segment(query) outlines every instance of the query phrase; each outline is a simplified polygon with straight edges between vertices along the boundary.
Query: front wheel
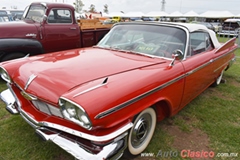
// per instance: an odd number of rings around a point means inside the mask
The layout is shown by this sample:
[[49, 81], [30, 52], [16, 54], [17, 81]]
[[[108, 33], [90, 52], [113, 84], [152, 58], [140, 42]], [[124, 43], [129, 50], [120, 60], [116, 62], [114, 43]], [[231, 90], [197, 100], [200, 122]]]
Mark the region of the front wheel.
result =
[[143, 152], [147, 147], [149, 143], [152, 138], [156, 125], [156, 113], [154, 109], [152, 108], [147, 108], [138, 115], [134, 121], [134, 122], [133, 126], [129, 132], [128, 143], [128, 147], [125, 152], [125, 157], [129, 157], [128, 158], [136, 156]]

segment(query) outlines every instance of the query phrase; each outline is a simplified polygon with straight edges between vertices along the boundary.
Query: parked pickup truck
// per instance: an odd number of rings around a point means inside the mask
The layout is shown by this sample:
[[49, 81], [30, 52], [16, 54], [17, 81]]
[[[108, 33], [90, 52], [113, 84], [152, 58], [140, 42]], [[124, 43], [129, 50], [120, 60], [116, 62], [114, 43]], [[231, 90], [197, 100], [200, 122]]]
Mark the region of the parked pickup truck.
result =
[[221, 36], [229, 36], [238, 37], [238, 36], [240, 32], [240, 19], [229, 19], [225, 20], [223, 24], [221, 29], [219, 30], [218, 35]]
[[1, 23], [0, 28], [0, 62], [25, 56], [29, 54], [30, 56], [33, 55], [58, 51], [76, 48], [93, 46], [109, 31], [110, 27], [109, 25], [103, 25], [93, 20], [92, 21], [96, 22], [94, 28], [94, 25], [85, 25], [84, 29], [81, 28], [81, 24], [75, 19], [75, 11], [73, 6], [67, 4], [59, 3], [46, 3], [36, 2], [28, 6], [25, 11], [23, 17], [23, 21], [9, 22]]

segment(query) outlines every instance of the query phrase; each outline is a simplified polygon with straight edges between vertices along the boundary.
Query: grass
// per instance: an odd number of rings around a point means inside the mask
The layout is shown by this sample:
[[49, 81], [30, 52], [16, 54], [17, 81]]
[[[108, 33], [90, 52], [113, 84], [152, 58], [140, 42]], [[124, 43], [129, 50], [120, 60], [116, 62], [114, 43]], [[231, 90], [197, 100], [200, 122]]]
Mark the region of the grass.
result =
[[[149, 157], [146, 159], [182, 159], [179, 155], [181, 150], [175, 145], [175, 141], [181, 135], [173, 135], [168, 132], [168, 128], [175, 126], [179, 129], [182, 134], [186, 134], [190, 136], [195, 130], [201, 131], [201, 134], [206, 134], [208, 138], [207, 148], [215, 152], [215, 154], [220, 153], [236, 153], [240, 154], [240, 140], [239, 136], [240, 132], [240, 64], [239, 58], [237, 60], [233, 66], [229, 70], [224, 73], [224, 78], [227, 82], [215, 88], [210, 87], [195, 99], [175, 116], [164, 120], [157, 125], [154, 136], [150, 144], [144, 153], [151, 153], [158, 154], [160, 150], [163, 151], [175, 151], [179, 154], [176, 158], [168, 156], [164, 158], [160, 157], [154, 158]], [[72, 160], [74, 158], [63, 150], [50, 142], [44, 142], [35, 134], [33, 129], [19, 116], [11, 116], [5, 109], [4, 103], [0, 102], [0, 137], [1, 141], [0, 150], [0, 160], [11, 160], [15, 159], [20, 160], [24, 160], [28, 159], [35, 160]], [[229, 158], [220, 157], [216, 157], [213, 159], [238, 159], [240, 156], [239, 154], [237, 158], [233, 157]], [[6, 88], [4, 83], [0, 81], [0, 90]], [[240, 49], [237, 49], [236, 56], [240, 58]], [[195, 138], [189, 140], [191, 140], [193, 144], [196, 144]], [[227, 41], [223, 38], [220, 38], [220, 41]], [[139, 157], [136, 159], [144, 159], [143, 157]], [[199, 150], [206, 149], [205, 148], [199, 148]], [[178, 144], [178, 146], [185, 145], [183, 144]], [[193, 148], [184, 148], [188, 150]]]

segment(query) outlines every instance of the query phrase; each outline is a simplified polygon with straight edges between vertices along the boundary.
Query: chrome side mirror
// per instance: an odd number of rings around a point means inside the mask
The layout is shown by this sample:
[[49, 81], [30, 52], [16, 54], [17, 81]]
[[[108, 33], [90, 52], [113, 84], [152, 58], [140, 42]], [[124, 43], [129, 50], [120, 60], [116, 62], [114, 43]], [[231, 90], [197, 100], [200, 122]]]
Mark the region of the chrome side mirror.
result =
[[174, 51], [172, 55], [173, 59], [171, 63], [170, 62], [169, 66], [173, 66], [175, 61], [178, 60], [182, 60], [184, 57], [184, 55], [182, 51], [178, 49], [174, 50]]
[[47, 15], [44, 15], [43, 17], [43, 21], [46, 21], [47, 19]]

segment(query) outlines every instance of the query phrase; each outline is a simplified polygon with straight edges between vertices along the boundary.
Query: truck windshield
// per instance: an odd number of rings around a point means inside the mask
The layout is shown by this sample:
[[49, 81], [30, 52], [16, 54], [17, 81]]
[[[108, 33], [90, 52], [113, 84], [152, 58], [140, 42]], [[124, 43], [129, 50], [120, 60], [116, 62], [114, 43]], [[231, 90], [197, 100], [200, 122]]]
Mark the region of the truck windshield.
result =
[[34, 22], [39, 22], [43, 21], [43, 16], [44, 18], [46, 8], [42, 5], [34, 5], [27, 7], [23, 16], [25, 20], [26, 19], [30, 19], [36, 21]]

